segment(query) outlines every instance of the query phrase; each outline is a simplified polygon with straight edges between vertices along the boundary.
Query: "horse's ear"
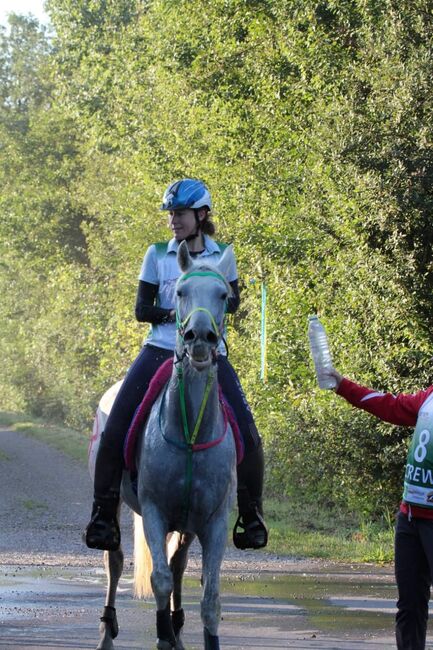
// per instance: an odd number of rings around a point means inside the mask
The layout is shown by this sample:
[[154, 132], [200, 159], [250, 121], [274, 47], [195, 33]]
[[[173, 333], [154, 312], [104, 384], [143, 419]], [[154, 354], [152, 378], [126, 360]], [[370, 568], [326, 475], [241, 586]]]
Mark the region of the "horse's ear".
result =
[[227, 277], [229, 272], [232, 267], [233, 263], [233, 244], [229, 244], [224, 250], [223, 254], [219, 260], [217, 266], [219, 272], [225, 277]]
[[179, 246], [177, 253], [177, 257], [178, 263], [182, 273], [186, 273], [190, 269], [193, 264], [193, 261], [189, 253], [188, 246], [186, 241], [182, 241]]

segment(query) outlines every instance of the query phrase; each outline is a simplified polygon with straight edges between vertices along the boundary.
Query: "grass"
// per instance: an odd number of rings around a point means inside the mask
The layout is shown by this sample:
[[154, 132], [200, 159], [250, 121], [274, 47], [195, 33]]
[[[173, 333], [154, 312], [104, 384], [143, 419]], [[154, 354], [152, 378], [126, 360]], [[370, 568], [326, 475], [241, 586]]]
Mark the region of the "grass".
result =
[[[383, 564], [393, 561], [393, 523], [390, 517], [381, 522], [360, 521], [353, 516], [339, 512], [326, 510], [314, 504], [300, 504], [288, 500], [266, 499], [264, 505], [266, 520], [270, 532], [267, 550], [280, 555], [288, 555], [303, 558], [315, 558], [339, 562], [372, 563]], [[8, 412], [0, 412], [0, 425], [36, 438], [56, 448], [75, 460], [86, 463], [90, 431], [86, 434], [21, 414]], [[233, 527], [235, 517], [234, 512], [230, 520]], [[0, 455], [0, 460], [8, 459]]]
[[35, 511], [37, 512], [43, 510], [47, 510], [47, 506], [43, 503], [37, 502], [31, 499], [27, 499], [22, 502], [25, 509], [29, 511]]
[[265, 502], [266, 518], [270, 528], [268, 550], [276, 553], [311, 558], [319, 558], [332, 561], [387, 564], [393, 560], [393, 542], [394, 532], [392, 522], [388, 519], [381, 522], [360, 521], [353, 516], [323, 509], [311, 504], [296, 504], [285, 501], [269, 500]]
[[23, 414], [8, 412], [0, 412], [0, 426], [16, 431], [35, 438], [46, 443], [64, 453], [75, 460], [85, 463], [87, 462], [87, 452], [89, 437], [87, 434], [55, 424], [45, 422], [38, 418], [34, 418]]

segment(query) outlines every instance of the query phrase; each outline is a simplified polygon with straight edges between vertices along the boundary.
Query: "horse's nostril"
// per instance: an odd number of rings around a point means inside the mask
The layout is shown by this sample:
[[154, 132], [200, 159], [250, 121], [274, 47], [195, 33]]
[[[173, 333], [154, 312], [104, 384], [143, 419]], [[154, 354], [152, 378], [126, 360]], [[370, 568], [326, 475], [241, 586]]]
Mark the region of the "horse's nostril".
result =
[[218, 339], [216, 335], [213, 331], [209, 331], [206, 338], [208, 342], [214, 345], [216, 345], [218, 341]]
[[191, 329], [189, 330], [187, 330], [184, 335], [184, 341], [187, 342], [191, 342], [195, 339], [195, 335], [193, 330]]

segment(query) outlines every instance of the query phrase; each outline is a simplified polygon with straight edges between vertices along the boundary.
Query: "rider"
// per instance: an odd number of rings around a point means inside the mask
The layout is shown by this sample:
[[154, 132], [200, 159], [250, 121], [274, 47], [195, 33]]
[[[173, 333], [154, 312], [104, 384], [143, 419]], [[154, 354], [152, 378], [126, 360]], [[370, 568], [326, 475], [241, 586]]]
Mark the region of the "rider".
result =
[[[119, 492], [123, 465], [123, 450], [125, 437], [133, 416], [145, 393], [152, 377], [165, 360], [173, 356], [176, 341], [175, 284], [181, 274], [176, 255], [180, 242], [186, 240], [192, 258], [204, 258], [208, 262], [217, 262], [225, 247], [211, 239], [216, 227], [210, 219], [211, 197], [205, 184], [199, 180], [185, 178], [170, 185], [164, 193], [161, 209], [169, 213], [169, 226], [174, 236], [169, 242], [150, 245], [145, 255], [140, 272], [135, 312], [138, 321], [152, 323], [150, 332], [139, 354], [129, 369], [109, 415], [101, 439], [96, 461], [94, 487], [94, 498], [91, 519], [85, 531], [86, 546], [106, 550], [116, 550], [120, 544], [120, 531], [118, 521]], [[265, 547], [267, 540], [267, 530], [263, 519], [262, 496], [264, 467], [262, 443], [249, 406], [236, 373], [224, 352], [220, 351], [217, 358], [219, 383], [226, 398], [235, 413], [244, 442], [244, 459], [238, 467], [238, 499], [239, 515], [233, 533], [234, 544], [240, 549]], [[235, 258], [233, 254], [231, 269], [227, 278], [234, 293], [228, 300], [227, 311], [232, 314], [237, 310], [240, 300]]]

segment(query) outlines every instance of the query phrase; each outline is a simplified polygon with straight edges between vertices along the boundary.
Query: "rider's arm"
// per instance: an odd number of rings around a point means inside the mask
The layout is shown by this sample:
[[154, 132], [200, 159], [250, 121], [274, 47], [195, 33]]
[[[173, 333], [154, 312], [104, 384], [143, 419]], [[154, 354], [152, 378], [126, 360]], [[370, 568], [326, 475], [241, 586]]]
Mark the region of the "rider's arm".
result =
[[232, 295], [228, 298], [227, 303], [227, 313], [235, 313], [239, 307], [240, 301], [240, 295], [238, 281], [237, 279], [229, 283], [232, 289]]
[[232, 295], [228, 298], [227, 305], [227, 313], [235, 313], [239, 307], [240, 301], [240, 292], [239, 288], [237, 267], [235, 255], [232, 246], [224, 252], [227, 257], [228, 263], [225, 270], [225, 274], [226, 278], [229, 283], [232, 290]]
[[419, 410], [421, 406], [431, 392], [433, 392], [433, 387], [418, 392], [414, 394], [406, 394], [402, 393], [395, 396], [390, 393], [382, 393], [360, 385], [346, 378], [342, 378], [340, 383], [336, 392], [343, 397], [354, 406], [362, 409], [385, 421], [398, 425], [415, 426]]
[[157, 307], [154, 304], [158, 290], [158, 285], [146, 282], [140, 280], [138, 286], [135, 310], [136, 319], [140, 322], [149, 322], [155, 324], [160, 324], [170, 322], [174, 322], [175, 318], [173, 310]]

